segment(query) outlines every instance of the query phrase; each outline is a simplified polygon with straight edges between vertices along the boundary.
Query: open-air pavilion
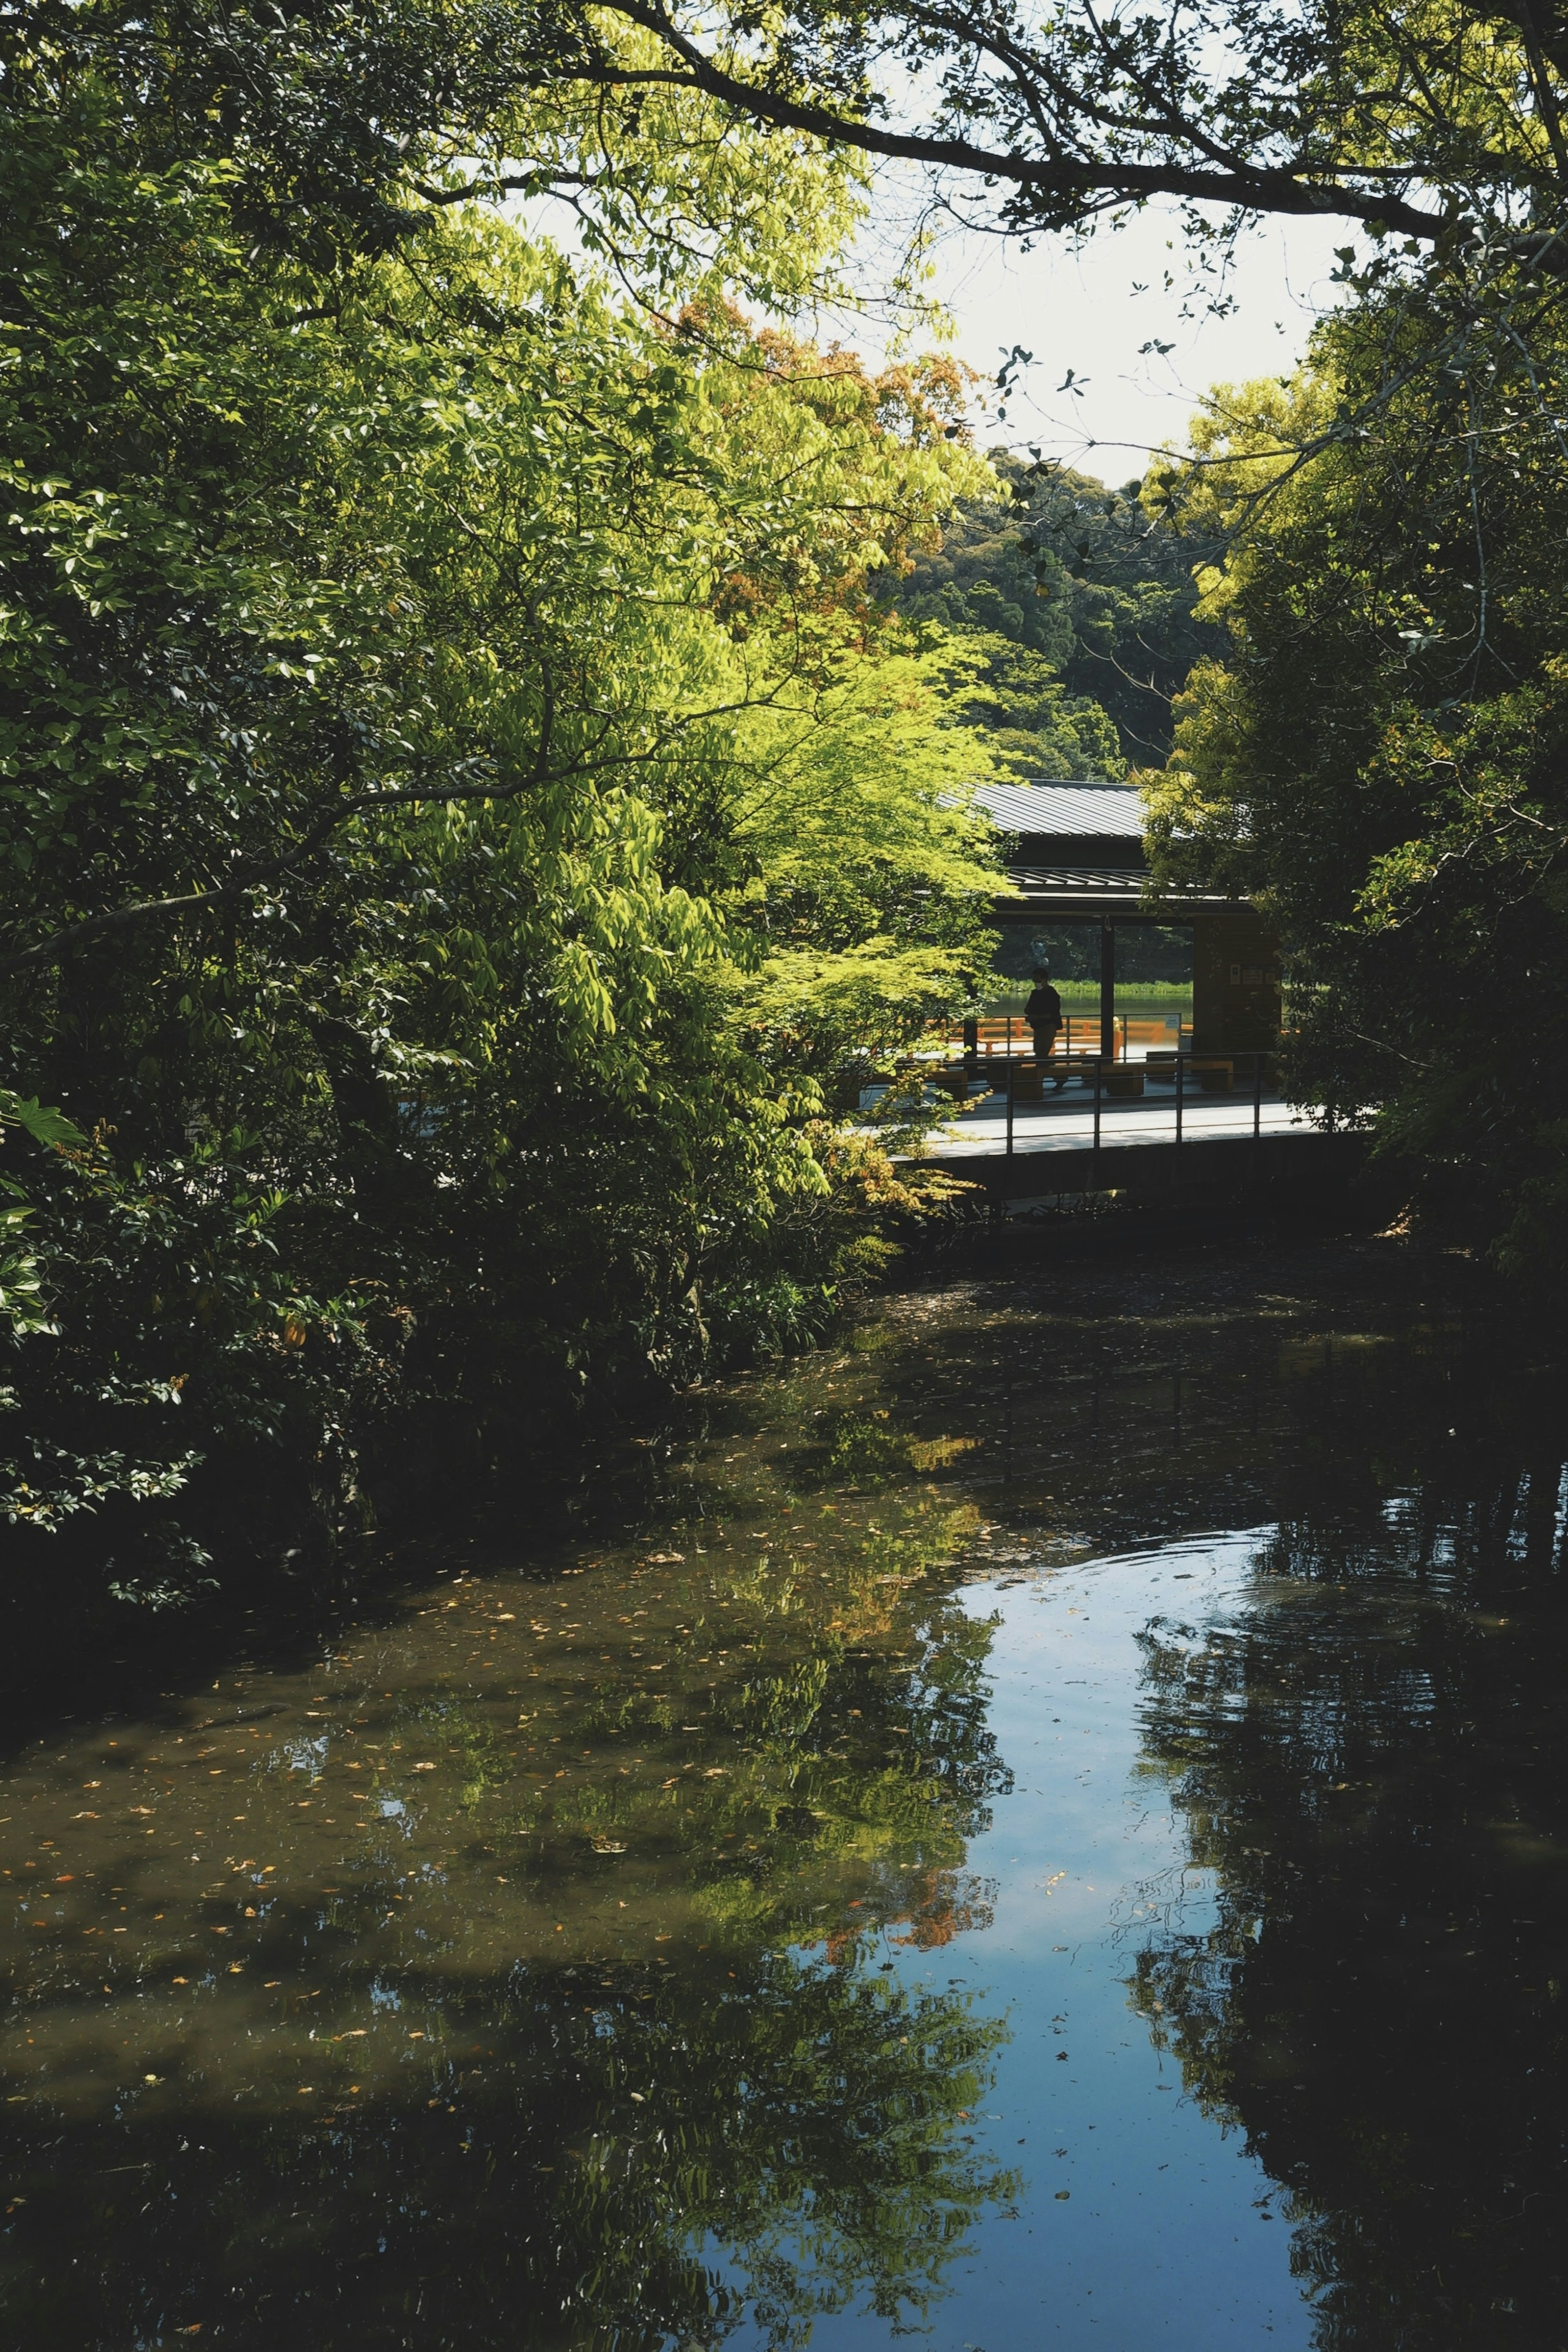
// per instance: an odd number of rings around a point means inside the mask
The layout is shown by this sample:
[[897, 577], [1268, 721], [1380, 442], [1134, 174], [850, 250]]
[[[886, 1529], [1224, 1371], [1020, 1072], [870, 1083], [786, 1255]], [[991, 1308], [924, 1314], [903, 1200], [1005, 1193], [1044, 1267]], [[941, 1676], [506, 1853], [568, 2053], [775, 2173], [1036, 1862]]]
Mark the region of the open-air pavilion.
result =
[[1112, 783], [1051, 783], [982, 787], [975, 797], [1009, 840], [1006, 890], [994, 902], [994, 920], [1005, 931], [1071, 925], [1088, 928], [1097, 943], [1100, 993], [1098, 1051], [1109, 1061], [1116, 1059], [1115, 996], [1118, 937], [1138, 929], [1190, 928], [1193, 944], [1191, 1052], [1197, 1057], [1270, 1053], [1278, 1044], [1280, 1017], [1279, 966], [1277, 939], [1247, 902], [1192, 889], [1168, 890], [1151, 901], [1141, 796], [1133, 788]]
[[[956, 1103], [953, 1121], [931, 1140], [931, 1151], [993, 1178], [1005, 1161], [1007, 1190], [1051, 1192], [1163, 1181], [1166, 1171], [1243, 1165], [1251, 1176], [1277, 1161], [1280, 1149], [1321, 1135], [1310, 1118], [1280, 1099], [1275, 1064], [1280, 1027], [1279, 957], [1275, 935], [1247, 902], [1191, 888], [1151, 894], [1142, 841], [1142, 803], [1133, 788], [1100, 782], [986, 786], [976, 795], [1007, 839], [1006, 886], [992, 908], [1011, 972], [1027, 971], [1031, 941], [1068, 926], [1086, 929], [1099, 982], [1098, 1019], [1066, 1031], [1049, 1062], [1036, 1064], [1021, 1021], [970, 1024], [962, 1058], [943, 1074]], [[1151, 928], [1191, 932], [1192, 1018], [1158, 1044], [1116, 1014], [1118, 940]], [[1026, 1183], [1014, 1161], [1050, 1154]]]

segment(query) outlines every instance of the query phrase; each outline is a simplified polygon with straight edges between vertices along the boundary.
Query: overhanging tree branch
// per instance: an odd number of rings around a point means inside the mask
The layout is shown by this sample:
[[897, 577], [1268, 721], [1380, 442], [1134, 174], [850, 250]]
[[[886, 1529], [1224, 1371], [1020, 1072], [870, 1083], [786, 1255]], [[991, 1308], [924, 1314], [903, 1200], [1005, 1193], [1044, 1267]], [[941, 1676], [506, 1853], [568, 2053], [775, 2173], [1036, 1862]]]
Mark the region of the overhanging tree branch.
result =
[[[1205, 169], [1169, 155], [1156, 163], [1141, 163], [1113, 155], [1034, 154], [983, 145], [966, 138], [888, 129], [828, 105], [748, 78], [715, 62], [660, 8], [645, 0], [605, 0], [605, 9], [648, 33], [682, 61], [687, 86], [763, 121], [872, 154], [999, 181], [1070, 209], [1111, 200], [1137, 204], [1162, 195], [1247, 211], [1308, 217], [1338, 215], [1429, 242], [1450, 224], [1447, 213], [1413, 205], [1393, 186], [1356, 184], [1321, 167], [1212, 163]], [[1407, 180], [1409, 171], [1373, 166], [1360, 178]], [[1213, 153], [1213, 142], [1194, 127], [1191, 143]], [[604, 79], [621, 79], [614, 61], [605, 58]], [[1095, 110], [1086, 96], [1078, 108], [1087, 120]], [[1168, 122], [1161, 130], [1168, 140], [1175, 127]]]

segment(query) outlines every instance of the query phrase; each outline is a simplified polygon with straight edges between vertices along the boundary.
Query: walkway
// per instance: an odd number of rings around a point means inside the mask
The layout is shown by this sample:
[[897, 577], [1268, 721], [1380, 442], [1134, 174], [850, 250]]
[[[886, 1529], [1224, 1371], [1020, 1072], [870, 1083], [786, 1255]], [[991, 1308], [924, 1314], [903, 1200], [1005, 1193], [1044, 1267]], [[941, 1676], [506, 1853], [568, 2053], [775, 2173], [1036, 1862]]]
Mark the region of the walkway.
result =
[[[1094, 1144], [1093, 1090], [1076, 1084], [1039, 1103], [1017, 1104], [1014, 1115], [1014, 1155], [1084, 1150]], [[1162, 1086], [1139, 1099], [1101, 1101], [1100, 1134], [1101, 1149], [1142, 1145], [1173, 1145], [1177, 1139], [1175, 1089]], [[1005, 1150], [1006, 1114], [1005, 1096], [998, 1093], [963, 1108], [931, 1135], [929, 1156], [954, 1160], [994, 1156]], [[1181, 1130], [1183, 1144], [1253, 1138], [1256, 1114], [1249, 1087], [1228, 1097], [1184, 1093]], [[1257, 1130], [1263, 1137], [1311, 1136], [1321, 1132], [1308, 1114], [1281, 1100], [1276, 1090], [1266, 1089], [1258, 1113]]]

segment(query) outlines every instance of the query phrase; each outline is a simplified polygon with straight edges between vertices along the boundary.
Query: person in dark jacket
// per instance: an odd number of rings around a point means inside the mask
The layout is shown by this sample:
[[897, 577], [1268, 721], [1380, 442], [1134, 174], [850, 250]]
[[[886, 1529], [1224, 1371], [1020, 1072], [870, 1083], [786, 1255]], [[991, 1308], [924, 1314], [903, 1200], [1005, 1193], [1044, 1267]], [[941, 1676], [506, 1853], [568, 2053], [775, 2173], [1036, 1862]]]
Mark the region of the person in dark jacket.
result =
[[[1047, 968], [1040, 967], [1033, 974], [1033, 988], [1025, 1008], [1024, 1017], [1032, 1034], [1036, 1060], [1043, 1071], [1052, 1053], [1057, 1036], [1062, 1026], [1063, 1015], [1060, 995], [1051, 983]], [[1065, 1073], [1057, 1076], [1055, 1082], [1058, 1091], [1066, 1083]]]

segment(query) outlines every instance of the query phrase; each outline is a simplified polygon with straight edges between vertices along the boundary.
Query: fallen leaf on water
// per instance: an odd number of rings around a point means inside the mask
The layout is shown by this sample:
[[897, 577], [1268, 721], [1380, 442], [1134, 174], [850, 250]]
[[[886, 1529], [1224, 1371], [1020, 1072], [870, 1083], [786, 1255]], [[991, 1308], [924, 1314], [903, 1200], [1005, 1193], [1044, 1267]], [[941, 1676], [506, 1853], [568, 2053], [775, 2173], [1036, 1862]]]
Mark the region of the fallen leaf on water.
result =
[[416, 1772], [427, 1772], [437, 1769], [436, 1763], [426, 1761], [415, 1763], [411, 1769]]

